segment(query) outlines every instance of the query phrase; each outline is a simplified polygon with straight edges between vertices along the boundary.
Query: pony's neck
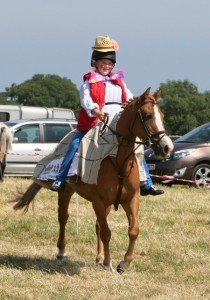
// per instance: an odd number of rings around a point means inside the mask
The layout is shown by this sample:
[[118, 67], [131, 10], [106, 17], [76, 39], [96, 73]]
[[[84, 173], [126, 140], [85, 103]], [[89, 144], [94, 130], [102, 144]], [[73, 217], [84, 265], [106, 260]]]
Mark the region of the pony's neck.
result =
[[134, 109], [134, 105], [131, 105], [131, 102], [130, 104], [126, 106], [124, 110], [123, 110], [119, 119], [116, 126], [116, 130], [118, 134], [119, 135], [118, 138], [118, 140], [122, 138], [119, 137], [120, 136], [126, 138], [124, 139], [128, 139], [135, 140], [136, 136], [132, 133], [131, 128], [132, 119], [135, 114]]
[[[148, 136], [141, 119], [139, 113], [137, 105], [137, 101], [139, 101], [139, 98], [134, 98], [134, 100], [129, 103], [125, 108], [122, 113], [117, 123], [116, 130], [118, 134], [128, 140], [135, 141], [137, 137], [144, 141], [148, 140]], [[119, 137], [118, 140], [119, 142]]]

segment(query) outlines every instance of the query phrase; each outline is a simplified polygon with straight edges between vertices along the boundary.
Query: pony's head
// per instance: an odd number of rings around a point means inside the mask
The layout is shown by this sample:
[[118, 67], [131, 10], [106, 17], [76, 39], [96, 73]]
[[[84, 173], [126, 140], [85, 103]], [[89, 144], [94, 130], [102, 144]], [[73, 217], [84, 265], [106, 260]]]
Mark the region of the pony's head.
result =
[[143, 131], [141, 130], [141, 136], [137, 134], [143, 140], [148, 143], [148, 146], [152, 148], [155, 154], [159, 158], [163, 158], [169, 156], [173, 149], [173, 144], [170, 138], [167, 134], [164, 125], [164, 116], [159, 107], [157, 101], [160, 97], [160, 90], [159, 90], [151, 96], [150, 92], [150, 88], [148, 88], [142, 95], [138, 97], [134, 97], [137, 113], [133, 125], [133, 127], [139, 128], [134, 124], [139, 122], [139, 119], [141, 124], [141, 129], [143, 127]]

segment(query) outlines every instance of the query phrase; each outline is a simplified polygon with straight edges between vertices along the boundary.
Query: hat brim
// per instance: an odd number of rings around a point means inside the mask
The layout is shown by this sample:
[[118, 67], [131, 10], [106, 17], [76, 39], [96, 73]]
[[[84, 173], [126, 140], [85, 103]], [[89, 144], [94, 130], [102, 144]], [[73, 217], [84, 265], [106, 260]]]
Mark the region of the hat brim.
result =
[[95, 51], [103, 52], [116, 51], [113, 47], [102, 47], [104, 48], [100, 47], [92, 47], [92, 50]]

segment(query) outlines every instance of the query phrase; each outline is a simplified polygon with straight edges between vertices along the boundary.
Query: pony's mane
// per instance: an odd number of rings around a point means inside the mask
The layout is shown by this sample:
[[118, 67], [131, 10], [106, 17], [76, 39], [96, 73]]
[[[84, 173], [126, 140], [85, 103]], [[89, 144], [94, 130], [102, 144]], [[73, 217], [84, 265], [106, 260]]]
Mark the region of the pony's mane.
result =
[[132, 104], [132, 106], [135, 105], [135, 104], [141, 96], [137, 97], [138, 96], [134, 96], [133, 99], [130, 99], [124, 103], [123, 108], [126, 109], [128, 108], [126, 107], [130, 107]]

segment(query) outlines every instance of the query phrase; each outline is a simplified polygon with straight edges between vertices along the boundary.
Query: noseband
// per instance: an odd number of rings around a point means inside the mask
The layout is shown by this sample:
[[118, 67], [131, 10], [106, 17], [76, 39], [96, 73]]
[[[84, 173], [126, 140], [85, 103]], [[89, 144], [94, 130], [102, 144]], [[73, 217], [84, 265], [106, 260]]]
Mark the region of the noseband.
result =
[[[148, 146], [149, 146], [153, 144], [158, 144], [162, 138], [166, 135], [166, 131], [162, 130], [155, 133], [152, 133], [149, 128], [147, 124], [147, 122], [153, 119], [152, 113], [147, 116], [145, 116], [142, 114], [141, 107], [148, 103], [152, 103], [153, 105], [157, 105], [157, 102], [154, 100], [147, 100], [143, 102], [142, 103], [138, 100], [136, 104], [138, 108], [137, 111], [135, 118], [131, 127], [131, 129], [133, 128], [138, 117], [139, 115], [140, 119], [140, 120], [146, 133], [148, 139], [149, 140], [144, 143]], [[162, 134], [163, 134], [161, 137], [159, 136]]]

